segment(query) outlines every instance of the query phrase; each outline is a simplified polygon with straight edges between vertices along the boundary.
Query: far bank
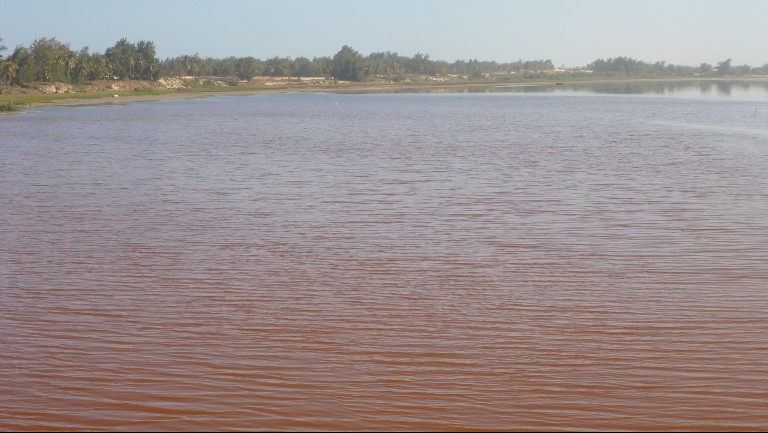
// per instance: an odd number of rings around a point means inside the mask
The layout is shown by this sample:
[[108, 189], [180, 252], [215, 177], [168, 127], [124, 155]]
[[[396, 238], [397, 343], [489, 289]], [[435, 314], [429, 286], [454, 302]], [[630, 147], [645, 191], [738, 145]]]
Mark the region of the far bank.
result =
[[740, 83], [745, 85], [760, 84], [768, 86], [768, 76], [748, 76], [744, 77], [689, 77], [672, 79], [668, 78], [604, 78], [569, 80], [506, 81], [475, 81], [441, 80], [431, 77], [396, 83], [384, 80], [373, 80], [361, 83], [329, 80], [320, 78], [302, 79], [264, 78], [234, 85], [227, 85], [209, 78], [179, 79], [175, 81], [139, 82], [135, 80], [93, 82], [83, 86], [73, 86], [60, 83], [38, 83], [32, 86], [10, 88], [10, 92], [0, 96], [1, 112], [12, 112], [16, 108], [24, 109], [41, 106], [85, 106], [122, 104], [138, 102], [196, 98], [214, 95], [241, 95], [292, 92], [388, 93], [452, 93], [497, 91], [501, 88], [534, 89], [538, 92], [559, 89], [575, 89], [586, 86], [602, 85], [620, 88], [630, 92], [634, 88], [660, 92], [673, 85], [692, 84], [729, 86]]

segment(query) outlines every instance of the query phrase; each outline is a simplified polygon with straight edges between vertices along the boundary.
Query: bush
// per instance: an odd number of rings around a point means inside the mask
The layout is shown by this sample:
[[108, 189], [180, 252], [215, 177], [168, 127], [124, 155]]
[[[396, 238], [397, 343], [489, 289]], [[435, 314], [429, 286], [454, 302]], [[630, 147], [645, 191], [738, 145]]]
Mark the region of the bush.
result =
[[9, 101], [0, 101], [0, 112], [14, 112], [18, 111], [18, 107], [13, 103]]

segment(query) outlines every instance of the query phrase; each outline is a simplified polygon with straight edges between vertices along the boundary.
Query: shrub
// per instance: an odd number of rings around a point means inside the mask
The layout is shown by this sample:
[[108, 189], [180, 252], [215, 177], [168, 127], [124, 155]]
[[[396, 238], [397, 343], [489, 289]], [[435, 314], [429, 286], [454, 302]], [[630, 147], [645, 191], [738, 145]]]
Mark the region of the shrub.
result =
[[14, 112], [18, 111], [18, 107], [13, 103], [9, 101], [0, 101], [0, 112]]

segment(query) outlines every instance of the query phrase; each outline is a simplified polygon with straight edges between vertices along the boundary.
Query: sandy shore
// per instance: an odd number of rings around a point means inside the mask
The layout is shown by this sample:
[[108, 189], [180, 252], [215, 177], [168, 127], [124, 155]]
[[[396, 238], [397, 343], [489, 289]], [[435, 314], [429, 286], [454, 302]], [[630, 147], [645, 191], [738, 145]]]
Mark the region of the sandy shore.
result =
[[[308, 85], [288, 86], [271, 89], [260, 88], [250, 89], [218, 91], [195, 91], [171, 93], [83, 98], [61, 99], [31, 104], [25, 108], [49, 106], [73, 107], [126, 104], [137, 102], [162, 101], [201, 98], [212, 96], [269, 94], [296, 92], [339, 93], [375, 93], [433, 91], [437, 89], [444, 89], [448, 91], [461, 91], [465, 89], [470, 89], [512, 86], [555, 86], [555, 82], [549, 82], [514, 82], [506, 83], [502, 82], [486, 83], [444, 83], [437, 85], [411, 84], [385, 84], [377, 83], [345, 85]], [[565, 84], [575, 85], [609, 83], [712, 81], [735, 81], [768, 82], [768, 77], [689, 78], [629, 79], [609, 79], [580, 81], [566, 81]]]
[[271, 94], [277, 93], [298, 92], [327, 92], [350, 91], [362, 91], [371, 87], [361, 86], [360, 87], [330, 88], [305, 88], [261, 89], [253, 89], [230, 91], [184, 92], [128, 96], [118, 96], [64, 99], [54, 100], [31, 104], [26, 107], [50, 107], [54, 106], [67, 107], [74, 107], [127, 104], [137, 102], [165, 101], [187, 99], [203, 98], [213, 96]]
[[254, 91], [220, 92], [215, 92], [195, 93], [191, 92], [187, 93], [172, 93], [152, 95], [123, 96], [113, 97], [78, 98], [57, 100], [41, 103], [34, 104], [30, 106], [61, 106], [74, 107], [85, 106], [116, 105], [137, 102], [162, 101], [201, 98], [210, 96], [248, 94], [267, 93], [264, 91], [252, 90]]
[[338, 88], [326, 87], [305, 87], [274, 89], [258, 89], [226, 91], [187, 92], [126, 96], [62, 99], [30, 104], [26, 107], [76, 107], [125, 104], [138, 102], [165, 101], [187, 99], [203, 98], [213, 96], [228, 96], [285, 93], [292, 92], [352, 92], [356, 93], [365, 92], [373, 93], [385, 91], [397, 91], [405, 86], [347, 86]]

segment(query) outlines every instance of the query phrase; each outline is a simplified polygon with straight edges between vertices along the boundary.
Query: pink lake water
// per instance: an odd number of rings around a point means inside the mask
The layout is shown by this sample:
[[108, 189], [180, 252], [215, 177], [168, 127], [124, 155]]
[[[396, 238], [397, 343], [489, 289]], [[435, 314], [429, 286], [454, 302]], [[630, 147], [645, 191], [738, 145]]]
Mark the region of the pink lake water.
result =
[[763, 97], [603, 94], [577, 91], [530, 93], [395, 94], [377, 95], [295, 94], [223, 97], [102, 107], [54, 108], [0, 119], [0, 430], [766, 430], [768, 425], [768, 101]]

